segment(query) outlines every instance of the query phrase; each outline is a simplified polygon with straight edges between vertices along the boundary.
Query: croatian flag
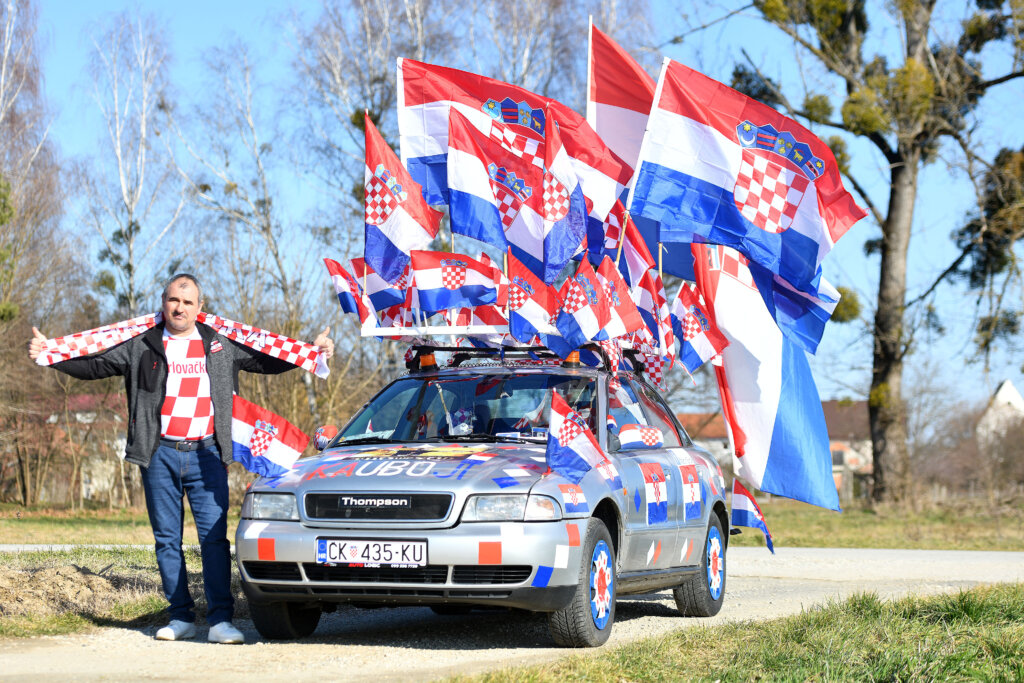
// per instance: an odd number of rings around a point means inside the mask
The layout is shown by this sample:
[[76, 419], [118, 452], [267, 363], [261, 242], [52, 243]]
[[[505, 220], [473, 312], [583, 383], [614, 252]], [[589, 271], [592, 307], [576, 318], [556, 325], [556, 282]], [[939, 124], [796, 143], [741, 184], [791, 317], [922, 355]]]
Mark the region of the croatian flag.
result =
[[232, 425], [233, 459], [241, 464], [249, 471], [265, 477], [276, 477], [286, 474], [301, 455], [309, 441], [309, 436], [283, 418], [236, 395], [233, 399], [232, 414]]
[[481, 251], [478, 257], [478, 261], [483, 265], [491, 268], [495, 285], [497, 289], [497, 298], [496, 305], [501, 306], [506, 306], [508, 302], [508, 288], [509, 284], [508, 279], [500, 266], [492, 260], [490, 256], [485, 252]]
[[773, 540], [762, 513], [752, 494], [743, 486], [739, 479], [735, 479], [733, 483], [731, 525], [758, 529], [764, 534], [767, 547], [774, 555]]
[[577, 485], [586, 473], [606, 459], [588, 425], [587, 421], [575, 411], [571, 409], [565, 400], [553, 388], [552, 395], [547, 444], [545, 458], [549, 468]]
[[700, 484], [698, 471], [696, 465], [680, 465], [681, 482], [683, 495], [684, 511], [685, 520], [699, 519], [702, 514], [703, 490]]
[[427, 249], [438, 232], [442, 213], [428, 206], [423, 199], [421, 188], [409, 175], [394, 152], [384, 140], [369, 116], [365, 115], [365, 226], [364, 259], [386, 282], [395, 283], [409, 264], [411, 249]]
[[588, 124], [605, 140], [611, 150], [632, 168], [635, 167], [648, 117], [654, 99], [656, 82], [634, 59], [613, 40], [590, 23], [587, 117]]
[[663, 469], [659, 463], [642, 463], [638, 463], [642, 473], [645, 489], [645, 499], [647, 503], [647, 525], [668, 522], [668, 490], [667, 481]]
[[481, 132], [488, 133], [490, 120], [499, 121], [519, 136], [514, 145], [525, 145], [527, 140], [539, 141], [543, 139], [547, 115], [552, 115], [558, 121], [561, 138], [583, 192], [590, 205], [590, 216], [600, 222], [628, 182], [632, 169], [614, 154], [580, 115], [562, 103], [507, 83], [475, 74], [406, 59], [398, 59], [398, 119], [402, 157], [413, 178], [423, 185], [425, 199], [430, 204], [448, 204], [448, 154], [449, 112], [457, 110], [469, 119]]
[[745, 264], [734, 250], [719, 246], [701, 245], [702, 257], [695, 260], [697, 285], [704, 299], [710, 305], [714, 321], [730, 343], [722, 352], [723, 366], [715, 368], [725, 416], [734, 453], [734, 473], [761, 490], [835, 510], [840, 507], [833, 479], [829, 439], [819, 396], [804, 350], [782, 334], [767, 310]]
[[508, 261], [509, 286], [508, 291], [509, 331], [516, 340], [523, 343], [529, 343], [531, 339], [542, 331], [550, 328], [553, 319], [558, 313], [560, 301], [556, 290], [542, 281], [513, 255], [509, 254]]
[[465, 255], [452, 253], [414, 250], [411, 255], [412, 269], [418, 300], [418, 307], [425, 311], [435, 312], [447, 309], [496, 303], [497, 292], [491, 268]]
[[671, 307], [672, 320], [675, 336], [680, 342], [679, 360], [690, 374], [694, 373], [700, 366], [720, 353], [729, 343], [716, 326], [713, 318], [708, 312], [705, 302], [701, 300], [694, 284], [682, 282]]
[[449, 121], [448, 174], [451, 224], [453, 231], [491, 244], [512, 246], [514, 254], [547, 282], [551, 283], [576, 251], [586, 234], [586, 207], [580, 187], [552, 120], [547, 117], [545, 141], [523, 151], [505, 143], [507, 126], [497, 121], [489, 121], [490, 132], [483, 133], [458, 111], [452, 111]]
[[653, 427], [637, 424], [630, 423], [622, 425], [618, 433], [621, 448], [625, 450], [631, 450], [655, 448], [660, 448], [664, 445], [663, 436], [660, 429]]
[[375, 312], [381, 312], [390, 307], [405, 304], [407, 297], [406, 287], [408, 286], [408, 270], [403, 271], [402, 275], [394, 284], [390, 283], [383, 278], [371, 267], [366, 264], [363, 258], [354, 258], [350, 260], [353, 275], [358, 283], [363, 283], [364, 292]]
[[796, 289], [783, 279], [755, 263], [747, 263], [751, 275], [771, 315], [786, 336], [812, 355], [816, 352], [826, 325], [839, 301], [840, 295], [837, 289], [822, 276], [819, 283], [817, 296]]
[[356, 313], [359, 317], [361, 323], [366, 322], [370, 316], [369, 312], [362, 300], [362, 295], [360, 287], [351, 274], [346, 271], [338, 262], [325, 257], [324, 262], [327, 268], [342, 309], [346, 313]]
[[614, 339], [636, 331], [645, 325], [630, 295], [629, 290], [621, 275], [610, 258], [606, 255], [598, 269], [596, 274], [609, 303], [610, 320], [599, 334], [598, 339]]
[[839, 168], [828, 146], [801, 125], [770, 108], [672, 60], [665, 59], [631, 191], [628, 207], [632, 214], [660, 222], [660, 239], [666, 242], [704, 242], [731, 246], [799, 289], [817, 295], [820, 264], [837, 240], [865, 214], [843, 187]]
[[663, 284], [660, 277], [652, 271], [648, 271], [643, 275], [638, 286], [634, 288], [632, 292], [637, 308], [656, 347], [660, 354], [666, 357], [670, 366], [675, 354], [675, 341], [671, 323], [671, 315], [669, 311]]
[[558, 348], [552, 348], [564, 358], [573, 350], [590, 340], [594, 340], [611, 320], [609, 302], [604, 290], [588, 260], [584, 259], [580, 261], [575, 274], [565, 280], [559, 292], [562, 302], [561, 308], [555, 324], [561, 335], [563, 343], [558, 344], [555, 337], [549, 341], [557, 344]]
[[589, 512], [589, 507], [584, 493], [581, 487], [575, 484], [559, 484], [558, 487], [561, 494], [563, 506], [565, 513], [582, 513]]

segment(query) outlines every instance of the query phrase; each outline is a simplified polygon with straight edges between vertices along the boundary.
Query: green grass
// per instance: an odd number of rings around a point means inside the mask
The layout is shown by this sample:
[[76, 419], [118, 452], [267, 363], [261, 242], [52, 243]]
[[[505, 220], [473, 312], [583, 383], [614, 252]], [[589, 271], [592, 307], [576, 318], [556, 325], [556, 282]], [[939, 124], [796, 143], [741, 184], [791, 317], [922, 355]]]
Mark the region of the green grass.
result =
[[747, 622], [685, 629], [669, 635], [645, 640], [597, 654], [579, 654], [542, 667], [511, 669], [464, 680], [495, 682], [586, 680], [591, 681], [811, 681], [885, 680], [892, 681], [1024, 680], [1024, 584], [1004, 584], [926, 598], [906, 598], [889, 603], [872, 594], [862, 594], [790, 617], [755, 623]]
[[[759, 502], [776, 547], [833, 547], [1024, 551], [1024, 504], [994, 508], [966, 503], [916, 511], [894, 506], [877, 506], [872, 508], [858, 503], [850, 504], [840, 513], [789, 500], [776, 498], [768, 501], [766, 497]], [[730, 544], [738, 546], [760, 546], [765, 543], [759, 531], [744, 528], [742, 533], [731, 537]]]
[[[110, 544], [151, 545], [153, 541], [152, 530], [145, 510], [120, 509], [112, 510], [105, 509], [77, 511], [44, 508], [30, 509], [9, 506], [5, 506], [0, 509], [0, 538], [4, 544], [84, 544], [99, 545]], [[185, 505], [184, 540], [185, 544], [197, 544], [198, 540], [190, 509]], [[233, 541], [235, 530], [239, 521], [239, 507], [229, 509], [228, 522], [228, 537]]]

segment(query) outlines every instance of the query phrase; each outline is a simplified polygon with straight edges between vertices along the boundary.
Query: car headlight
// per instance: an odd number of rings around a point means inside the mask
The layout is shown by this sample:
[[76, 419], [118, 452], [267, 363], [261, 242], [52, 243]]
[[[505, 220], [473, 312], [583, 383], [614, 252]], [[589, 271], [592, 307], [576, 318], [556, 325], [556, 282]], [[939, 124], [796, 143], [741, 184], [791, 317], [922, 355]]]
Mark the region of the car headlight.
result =
[[548, 496], [520, 494], [502, 494], [498, 495], [473, 495], [467, 500], [462, 517], [462, 522], [525, 521], [553, 521], [561, 518], [561, 511], [556, 501]]
[[285, 520], [298, 521], [299, 517], [296, 497], [289, 493], [247, 493], [244, 499], [241, 512], [242, 518], [251, 519]]

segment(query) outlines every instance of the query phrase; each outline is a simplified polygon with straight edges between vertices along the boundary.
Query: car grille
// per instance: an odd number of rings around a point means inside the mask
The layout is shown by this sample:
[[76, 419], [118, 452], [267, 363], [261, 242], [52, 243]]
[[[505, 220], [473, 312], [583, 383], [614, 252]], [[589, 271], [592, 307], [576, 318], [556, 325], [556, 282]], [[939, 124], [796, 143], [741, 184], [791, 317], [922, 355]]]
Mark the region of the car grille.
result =
[[[448, 578], [448, 565], [431, 565], [415, 568], [377, 568], [332, 566], [313, 563], [303, 563], [303, 569], [310, 582], [429, 584], [445, 584]], [[457, 565], [452, 568], [451, 584], [516, 584], [527, 580], [533, 571], [530, 565], [491, 566]]]
[[[334, 492], [330, 493], [311, 493], [306, 495], [304, 501], [306, 514], [308, 518], [326, 520], [377, 521], [440, 521], [446, 519], [450, 513], [454, 497], [452, 493], [357, 493]], [[371, 502], [379, 499], [400, 500], [405, 503], [401, 505], [378, 505]]]
[[470, 565], [453, 567], [452, 582], [456, 584], [509, 584], [520, 583], [528, 579], [532, 572], [532, 567], [528, 565], [490, 566], [479, 566]]
[[243, 564], [247, 574], [254, 579], [261, 580], [277, 580], [300, 581], [301, 577], [297, 563], [261, 561], [245, 561]]
[[428, 584], [444, 584], [447, 579], [448, 565], [429, 565], [424, 567], [406, 568], [399, 569], [331, 566], [312, 563], [304, 563], [303, 568], [309, 581], [325, 582], [405, 583]]

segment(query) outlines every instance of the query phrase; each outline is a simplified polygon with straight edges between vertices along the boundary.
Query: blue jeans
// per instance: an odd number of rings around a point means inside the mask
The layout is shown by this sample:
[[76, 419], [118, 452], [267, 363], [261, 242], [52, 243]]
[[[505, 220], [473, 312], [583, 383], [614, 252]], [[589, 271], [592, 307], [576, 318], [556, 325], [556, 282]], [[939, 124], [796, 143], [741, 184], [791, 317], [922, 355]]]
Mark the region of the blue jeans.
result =
[[201, 552], [205, 595], [208, 603], [207, 621], [211, 626], [233, 618], [233, 597], [231, 593], [231, 566], [230, 545], [226, 535], [227, 529], [228, 488], [226, 467], [221, 460], [216, 446], [193, 451], [180, 451], [161, 445], [156, 450], [147, 468], [141, 468], [148, 514], [154, 534], [156, 557], [165, 596], [169, 603], [168, 612], [172, 620], [194, 622], [194, 602], [189, 590], [182, 541], [184, 509], [183, 497], [187, 495], [197, 529]]

